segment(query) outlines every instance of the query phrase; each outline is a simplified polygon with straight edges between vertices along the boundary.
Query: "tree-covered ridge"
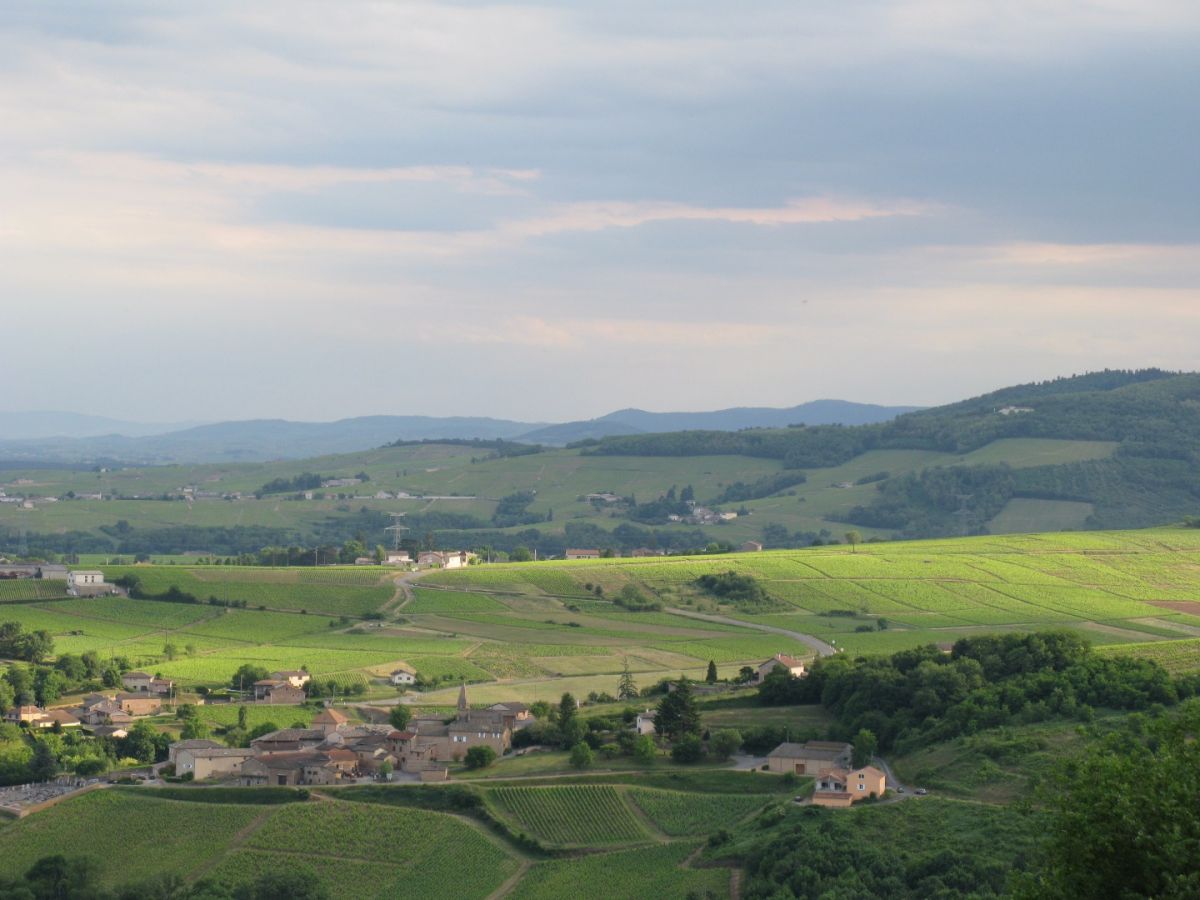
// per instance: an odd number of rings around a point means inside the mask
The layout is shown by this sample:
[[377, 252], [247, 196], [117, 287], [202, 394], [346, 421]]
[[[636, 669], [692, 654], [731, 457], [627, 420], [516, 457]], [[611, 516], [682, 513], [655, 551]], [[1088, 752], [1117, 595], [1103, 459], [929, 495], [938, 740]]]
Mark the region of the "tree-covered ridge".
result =
[[1171, 705], [1200, 691], [1200, 677], [1190, 676], [1173, 681], [1165, 669], [1152, 662], [1127, 657], [1095, 655], [1085, 639], [1073, 632], [1051, 631], [1028, 634], [992, 635], [959, 639], [948, 654], [931, 645], [880, 657], [850, 658], [842, 655], [816, 660], [806, 678], [796, 678], [779, 669], [765, 677], [759, 695], [766, 704], [819, 702], [837, 717], [841, 733], [849, 737], [865, 729], [877, 737], [882, 749], [910, 747], [1015, 722], [1035, 722], [1056, 717], [1089, 719], [1096, 708], [1143, 710], [1155, 704]]
[[584, 454], [670, 456], [737, 454], [782, 459], [788, 468], [834, 466], [871, 449], [915, 449], [964, 454], [1001, 438], [1029, 437], [1121, 441], [1132, 455], [1192, 459], [1200, 425], [1200, 375], [1176, 375], [1152, 369], [1134, 372], [1105, 372], [1010, 388], [958, 403], [910, 413], [879, 425], [795, 427], [784, 429], [749, 429], [735, 433], [698, 431], [606, 438], [583, 448]]
[[1138, 527], [1164, 522], [1191, 512], [1200, 501], [1200, 375], [1176, 375], [1153, 369], [1133, 372], [1111, 371], [1009, 388], [959, 403], [903, 415], [887, 423], [846, 428], [834, 426], [726, 432], [690, 432], [610, 438], [583, 449], [584, 454], [675, 456], [740, 454], [781, 460], [787, 470], [837, 466], [871, 450], [924, 450], [965, 455], [1000, 439], [1033, 438], [1116, 442], [1113, 458], [1011, 470], [1004, 465], [935, 467], [892, 479], [878, 479], [878, 496], [835, 517], [857, 525], [890, 530], [908, 538], [979, 532], [1013, 498], [1080, 501], [1095, 504], [1089, 528]]

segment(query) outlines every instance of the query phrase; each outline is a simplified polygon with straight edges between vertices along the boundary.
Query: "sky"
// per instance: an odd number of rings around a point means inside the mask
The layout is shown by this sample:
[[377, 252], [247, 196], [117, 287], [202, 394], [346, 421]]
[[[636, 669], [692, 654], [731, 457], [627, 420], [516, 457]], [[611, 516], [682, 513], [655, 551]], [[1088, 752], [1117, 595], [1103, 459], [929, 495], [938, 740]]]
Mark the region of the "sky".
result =
[[1103, 368], [1199, 369], [1200, 323], [1200, 7], [1192, 0], [872, 0], [511, 3], [110, 2], [13, 0], [0, 6], [0, 408], [69, 410], [149, 421], [270, 417], [323, 420], [366, 414], [489, 415], [537, 422], [589, 418], [621, 407], [695, 411], [741, 405], [788, 406], [820, 397], [929, 406], [1013, 384]]

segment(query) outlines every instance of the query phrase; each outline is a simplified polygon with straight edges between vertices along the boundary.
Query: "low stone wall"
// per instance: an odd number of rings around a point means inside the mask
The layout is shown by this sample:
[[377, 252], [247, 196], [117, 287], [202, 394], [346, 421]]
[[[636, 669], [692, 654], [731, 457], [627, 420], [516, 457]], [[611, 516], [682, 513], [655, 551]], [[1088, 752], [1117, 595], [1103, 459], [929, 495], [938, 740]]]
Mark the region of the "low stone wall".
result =
[[77, 779], [70, 782], [51, 782], [40, 784], [34, 784], [0, 789], [0, 811], [16, 818], [22, 818], [50, 807], [66, 799], [108, 786], [106, 782], [96, 779], [83, 780]]

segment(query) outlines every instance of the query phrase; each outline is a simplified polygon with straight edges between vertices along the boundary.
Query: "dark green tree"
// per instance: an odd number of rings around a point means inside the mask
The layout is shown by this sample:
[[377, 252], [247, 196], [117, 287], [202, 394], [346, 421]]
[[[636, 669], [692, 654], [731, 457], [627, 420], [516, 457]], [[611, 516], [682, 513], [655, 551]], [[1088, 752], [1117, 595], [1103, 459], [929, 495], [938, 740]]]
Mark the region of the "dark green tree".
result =
[[714, 660], [710, 660], [708, 663], [705, 679], [706, 683], [711, 684], [715, 684], [718, 680], [718, 674], [716, 665]]
[[868, 765], [878, 750], [878, 740], [874, 732], [865, 728], [859, 730], [853, 740], [853, 764], [856, 768]]
[[388, 720], [392, 727], [399, 731], [404, 731], [407, 727], [411, 719], [411, 711], [407, 706], [397, 705], [389, 709]]
[[625, 657], [621, 677], [618, 686], [617, 696], [619, 700], [623, 700], [636, 699], [639, 695], [639, 691], [629, 667], [628, 657]]
[[686, 735], [697, 735], [700, 731], [700, 717], [690, 684], [687, 679], [681, 676], [659, 702], [655, 716], [655, 725], [657, 733], [670, 740], [677, 740]]
[[464, 759], [467, 768], [473, 770], [485, 768], [493, 764], [497, 756], [495, 750], [491, 747], [485, 744], [481, 744], [469, 748], [466, 752]]

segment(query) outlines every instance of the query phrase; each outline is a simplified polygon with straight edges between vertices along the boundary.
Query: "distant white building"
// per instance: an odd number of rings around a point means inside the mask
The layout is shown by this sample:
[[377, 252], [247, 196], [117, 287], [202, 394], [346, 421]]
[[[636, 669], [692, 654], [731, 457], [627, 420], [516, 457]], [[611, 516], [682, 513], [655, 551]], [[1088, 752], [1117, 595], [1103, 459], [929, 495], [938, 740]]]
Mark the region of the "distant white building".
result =
[[599, 559], [601, 554], [600, 549], [585, 549], [569, 548], [565, 550], [564, 558], [568, 560], [579, 559]]
[[644, 735], [648, 734], [652, 735], [656, 733], [655, 714], [653, 710], [648, 709], [637, 715], [635, 722], [635, 726], [636, 732], [640, 735]]
[[416, 683], [416, 676], [411, 672], [399, 669], [392, 672], [389, 679], [391, 684], [396, 686], [405, 685], [412, 685]]
[[1009, 405], [1001, 408], [997, 410], [1000, 415], [1008, 416], [1018, 414], [1030, 413], [1034, 411], [1033, 408], [1027, 407], [1021, 407]]
[[408, 551], [404, 550], [390, 550], [385, 553], [384, 565], [411, 565], [412, 559]]
[[97, 570], [72, 570], [67, 573], [67, 581], [68, 593], [75, 595], [85, 594], [90, 595], [109, 591], [109, 586], [105, 583], [103, 573]]

